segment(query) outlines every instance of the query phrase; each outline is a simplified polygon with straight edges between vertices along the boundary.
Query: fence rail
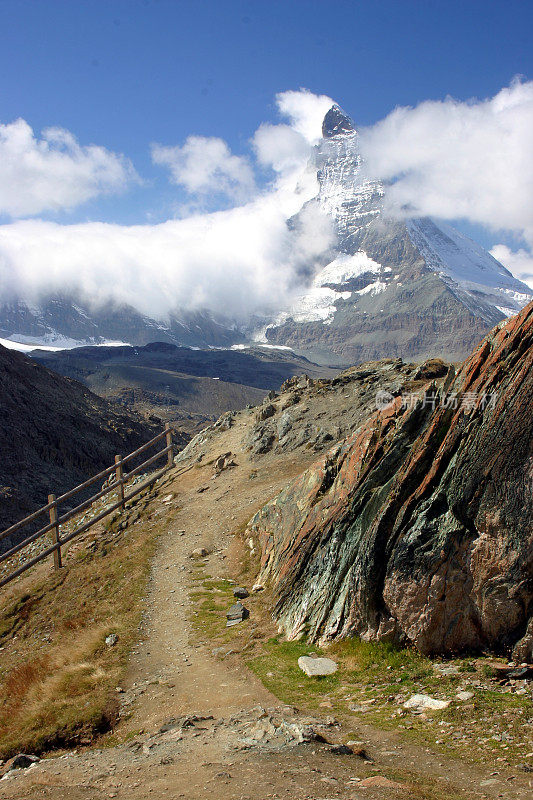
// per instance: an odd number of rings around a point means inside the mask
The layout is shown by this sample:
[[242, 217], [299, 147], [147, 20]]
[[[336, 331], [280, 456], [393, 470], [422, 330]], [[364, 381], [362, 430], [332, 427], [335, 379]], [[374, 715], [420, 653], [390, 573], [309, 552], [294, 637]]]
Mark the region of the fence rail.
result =
[[[40, 538], [51, 533], [52, 544], [23, 564], [17, 569], [0, 580], [0, 588], [5, 585], [48, 556], [53, 555], [54, 569], [60, 569], [62, 565], [61, 548], [74, 538], [87, 530], [106, 516], [118, 509], [124, 509], [126, 502], [164, 475], [173, 465], [172, 427], [167, 423], [163, 431], [138, 449], [124, 457], [117, 455], [114, 464], [58, 497], [54, 494], [48, 495], [48, 503], [0, 533], [0, 542], [36, 520], [41, 515], [48, 513], [48, 523], [0, 555], [0, 564], [12, 557]], [[91, 519], [80, 525], [66, 535], [61, 535], [61, 526], [89, 507], [95, 502], [111, 492], [118, 492], [118, 500]], [[60, 516], [57, 509], [63, 503], [102, 479], [109, 481], [110, 475], [114, 475], [113, 480], [103, 487], [98, 492]], [[165, 454], [167, 458], [165, 466], [149, 476], [147, 480], [142, 482], [126, 493], [125, 486], [130, 479], [153, 464]], [[164, 438], [166, 446], [137, 466], [129, 472], [124, 472], [124, 465], [136, 458], [161, 441]]]

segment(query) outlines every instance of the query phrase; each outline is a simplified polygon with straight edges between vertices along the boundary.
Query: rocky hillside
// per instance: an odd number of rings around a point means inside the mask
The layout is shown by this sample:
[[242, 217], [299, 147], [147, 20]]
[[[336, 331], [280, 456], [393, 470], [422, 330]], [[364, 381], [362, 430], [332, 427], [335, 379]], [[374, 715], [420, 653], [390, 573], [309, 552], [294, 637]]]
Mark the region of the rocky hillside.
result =
[[128, 408], [142, 412], [151, 411], [192, 434], [229, 410], [238, 410], [250, 404], [260, 403], [268, 390], [278, 389], [288, 377], [305, 372], [314, 377], [333, 375], [337, 371], [324, 367], [319, 367], [289, 350], [258, 347], [239, 349], [191, 349], [160, 341], [141, 347], [86, 347], [56, 352], [34, 350], [31, 357], [60, 374], [81, 381], [92, 391], [104, 398], [118, 401]]
[[275, 615], [282, 629], [291, 639], [304, 634], [320, 641], [357, 634], [365, 639], [412, 643], [425, 653], [486, 649], [512, 650], [515, 660], [533, 660], [533, 471], [533, 307], [531, 303], [517, 316], [492, 331], [454, 376], [451, 369], [442, 386], [431, 384], [422, 395], [384, 398], [392, 402], [372, 415], [353, 434], [333, 448], [261, 510], [251, 521], [248, 534], [260, 545], [262, 556], [259, 582], [269, 582], [275, 594]]
[[276, 470], [280, 459], [290, 457], [294, 464], [303, 463], [317, 453], [323, 453], [353, 432], [374, 413], [376, 407], [383, 399], [415, 391], [426, 385], [431, 378], [441, 381], [449, 367], [439, 359], [430, 360], [421, 365], [390, 359], [377, 362], [369, 362], [349, 369], [332, 378], [312, 378], [306, 374], [286, 380], [279, 392], [271, 391], [258, 406], [252, 406], [239, 412], [228, 412], [193, 438], [176, 459], [177, 463], [187, 463], [191, 460], [202, 461], [224, 446], [224, 432], [233, 429], [239, 431], [236, 455], [245, 454], [261, 469]]
[[93, 394], [76, 381], [59, 376], [24, 355], [0, 346], [0, 485], [0, 531], [45, 503], [49, 492], [62, 493], [113, 463], [115, 454], [128, 454], [160, 432], [162, 423], [156, 418], [145, 419], [136, 414], [117, 411], [116, 407]]

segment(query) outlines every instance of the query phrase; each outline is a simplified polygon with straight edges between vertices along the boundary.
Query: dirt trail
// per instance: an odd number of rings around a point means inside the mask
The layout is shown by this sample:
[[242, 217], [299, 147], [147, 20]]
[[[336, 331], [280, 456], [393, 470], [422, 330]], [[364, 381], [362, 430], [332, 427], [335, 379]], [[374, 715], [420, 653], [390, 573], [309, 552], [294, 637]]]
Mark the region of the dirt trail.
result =
[[[239, 660], [217, 659], [209, 643], [198, 642], [190, 624], [195, 602], [189, 599], [194, 569], [191, 551], [202, 546], [212, 553], [206, 560], [206, 572], [214, 577], [226, 574], [227, 550], [233, 535], [259, 506], [276, 494], [291, 476], [300, 472], [312, 458], [312, 454], [288, 455], [253, 463], [241, 451], [242, 428], [238, 425], [226, 432], [222, 440], [225, 449], [237, 453], [238, 465], [213, 478], [213, 465], [198, 466], [167, 484], [160, 495], [174, 495], [148, 524], [164, 522], [166, 530], [154, 561], [139, 643], [132, 655], [128, 678], [119, 696], [130, 713], [104, 747], [83, 750], [44, 760], [27, 770], [14, 772], [0, 784], [0, 796], [11, 799], [36, 798], [93, 800], [110, 797], [126, 800], [172, 798], [203, 799], [213, 794], [222, 800], [261, 800], [281, 798], [324, 800], [328, 798], [429, 798], [419, 781], [441, 785], [445, 798], [527, 798], [526, 784], [511, 787], [502, 779], [479, 787], [488, 776], [486, 768], [477, 770], [401, 742], [394, 736], [359, 726], [360, 735], [375, 763], [353, 756], [334, 756], [327, 745], [314, 742], [272, 749], [259, 742], [253, 747], [242, 743], [250, 731], [274, 718], [305, 728], [306, 720], [274, 698]], [[397, 787], [365, 785], [366, 778], [400, 773], [404, 776]], [[258, 706], [273, 710], [266, 717]], [[332, 728], [331, 740], [341, 736]], [[251, 470], [257, 470], [257, 477], [249, 478]]]

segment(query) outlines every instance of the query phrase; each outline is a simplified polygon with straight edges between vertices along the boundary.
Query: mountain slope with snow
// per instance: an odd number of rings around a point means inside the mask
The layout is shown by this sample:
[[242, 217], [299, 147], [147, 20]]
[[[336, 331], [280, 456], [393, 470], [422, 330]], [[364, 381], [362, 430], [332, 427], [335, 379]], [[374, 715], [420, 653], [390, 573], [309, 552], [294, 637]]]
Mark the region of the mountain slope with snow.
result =
[[348, 363], [384, 357], [422, 358], [437, 355], [461, 361], [490, 328], [506, 317], [515, 314], [533, 298], [533, 292], [516, 278], [480, 246], [448, 225], [429, 219], [392, 219], [383, 213], [386, 186], [367, 177], [358, 147], [358, 135], [351, 121], [338, 106], [333, 106], [324, 118], [322, 140], [316, 149], [315, 160], [319, 189], [313, 202], [332, 218], [338, 236], [333, 260], [316, 274], [310, 287], [265, 330], [267, 341], [288, 345], [322, 361]]
[[[351, 120], [336, 104], [324, 116], [321, 138], [297, 182], [290, 208], [301, 209], [287, 221], [287, 229], [309, 231], [309, 220], [327, 219], [335, 231], [335, 244], [318, 256], [305, 258], [298, 275], [308, 274], [308, 282], [290, 304], [268, 319], [251, 319], [241, 328], [217, 309], [194, 311], [178, 308], [168, 320], [151, 319], [130, 306], [106, 305], [96, 308], [76, 296], [48, 297], [37, 303], [24, 298], [0, 301], [0, 338], [25, 345], [101, 344], [112, 340], [140, 345], [160, 341], [188, 347], [231, 347], [255, 339], [278, 346], [289, 347], [323, 363], [344, 364], [385, 357], [419, 359], [437, 355], [460, 361], [496, 323], [517, 312], [533, 298], [533, 291], [518, 280], [480, 246], [448, 225], [432, 219], [390, 218], [384, 211], [387, 187], [367, 174], [359, 149], [359, 136]], [[268, 300], [270, 287], [266, 285], [263, 292]], [[242, 247], [247, 241], [243, 230]]]

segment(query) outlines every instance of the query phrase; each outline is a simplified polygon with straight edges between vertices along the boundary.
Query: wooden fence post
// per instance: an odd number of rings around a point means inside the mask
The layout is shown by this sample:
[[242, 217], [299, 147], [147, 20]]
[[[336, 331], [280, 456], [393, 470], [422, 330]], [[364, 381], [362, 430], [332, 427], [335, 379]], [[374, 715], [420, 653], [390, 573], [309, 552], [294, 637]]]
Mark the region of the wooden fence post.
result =
[[[50, 523], [55, 524], [51, 531], [52, 540], [53, 544], [59, 544], [59, 527], [57, 523], [58, 517], [56, 501], [56, 495], [51, 493], [48, 497], [48, 502], [53, 504], [49, 511]], [[62, 565], [61, 552], [60, 547], [53, 551], [54, 567], [56, 570], [60, 569]]]
[[124, 498], [123, 469], [123, 468], [121, 455], [115, 455], [116, 475], [116, 480], [118, 485], [118, 489], [121, 506], [121, 510], [125, 508]]
[[165, 423], [166, 439], [166, 446], [170, 448], [167, 454], [167, 468], [173, 468], [173, 461], [172, 438], [172, 429], [169, 423]]

